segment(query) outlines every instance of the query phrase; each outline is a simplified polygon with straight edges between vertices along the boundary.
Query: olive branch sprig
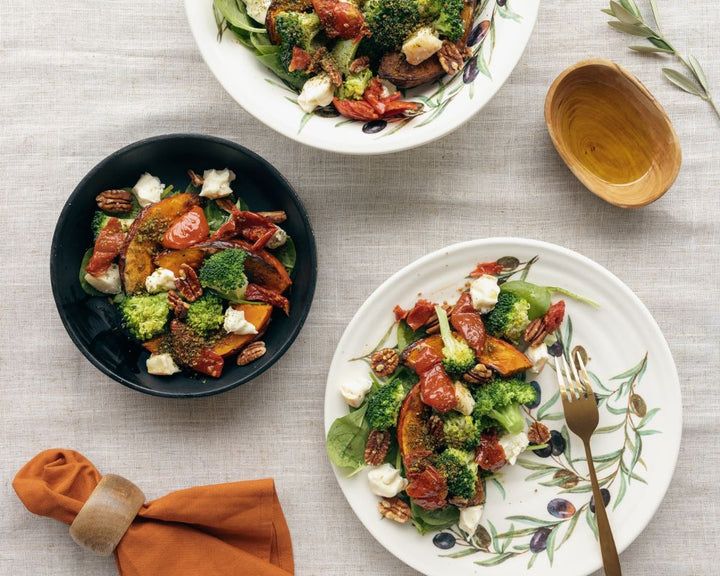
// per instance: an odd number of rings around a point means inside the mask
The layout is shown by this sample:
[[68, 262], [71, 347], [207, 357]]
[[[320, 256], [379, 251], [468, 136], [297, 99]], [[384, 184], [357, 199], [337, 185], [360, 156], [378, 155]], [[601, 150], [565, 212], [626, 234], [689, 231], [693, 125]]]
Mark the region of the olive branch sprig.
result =
[[629, 49], [643, 53], [665, 54], [676, 57], [690, 73], [690, 77], [672, 68], [663, 68], [662, 73], [669, 81], [679, 88], [708, 102], [720, 120], [720, 110], [712, 98], [707, 78], [698, 60], [692, 55], [685, 57], [671, 44], [661, 31], [659, 13], [656, 0], [649, 0], [653, 23], [645, 19], [639, 9], [635, 0], [611, 0], [609, 9], [601, 10], [615, 19], [608, 22], [611, 27], [621, 32], [631, 35], [646, 38], [650, 45], [632, 45]]

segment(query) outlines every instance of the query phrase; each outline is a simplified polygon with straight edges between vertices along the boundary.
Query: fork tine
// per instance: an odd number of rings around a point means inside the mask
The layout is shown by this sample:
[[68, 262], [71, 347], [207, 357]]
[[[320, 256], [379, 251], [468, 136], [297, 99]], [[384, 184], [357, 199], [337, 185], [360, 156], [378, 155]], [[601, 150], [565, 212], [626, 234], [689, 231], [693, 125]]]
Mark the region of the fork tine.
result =
[[586, 389], [588, 395], [595, 394], [591, 386], [589, 377], [583, 360], [581, 355], [578, 352], [576, 356], [578, 362], [580, 366], [580, 370], [583, 376], [583, 383]]
[[563, 384], [560, 386], [567, 400], [572, 401], [578, 398], [578, 393], [575, 387], [566, 361], [563, 354], [560, 355], [561, 364], [560, 369], [556, 371], [558, 372], [559, 381], [564, 380]]
[[[574, 383], [579, 392], [579, 397], [585, 398], [589, 395], [584, 383], [579, 376], [575, 363], [575, 362], [571, 357], [570, 365], [574, 379]], [[579, 358], [579, 353], [576, 353], [576, 358]]]
[[558, 383], [559, 389], [563, 399], [568, 399], [566, 400], [572, 401], [571, 396], [565, 384], [562, 372], [562, 367], [560, 362], [556, 361], [556, 372]]

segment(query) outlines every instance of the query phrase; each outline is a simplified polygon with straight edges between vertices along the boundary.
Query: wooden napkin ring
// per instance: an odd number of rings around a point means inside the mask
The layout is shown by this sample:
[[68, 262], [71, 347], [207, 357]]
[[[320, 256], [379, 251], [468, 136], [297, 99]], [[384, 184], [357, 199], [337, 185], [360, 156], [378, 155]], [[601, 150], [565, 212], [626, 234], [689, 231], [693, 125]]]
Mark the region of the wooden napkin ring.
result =
[[70, 534], [74, 541], [81, 546], [100, 556], [110, 556], [122, 538], [145, 501], [145, 497], [142, 491], [130, 481], [120, 476], [110, 474], [102, 477], [100, 481], [77, 515], [70, 527]]

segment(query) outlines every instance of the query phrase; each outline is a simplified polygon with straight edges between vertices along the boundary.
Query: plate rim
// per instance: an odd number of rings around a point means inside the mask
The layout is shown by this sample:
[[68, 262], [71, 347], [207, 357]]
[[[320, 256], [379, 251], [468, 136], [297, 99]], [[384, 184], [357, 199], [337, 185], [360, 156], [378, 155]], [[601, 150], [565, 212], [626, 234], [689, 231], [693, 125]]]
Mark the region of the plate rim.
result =
[[523, 48], [511, 60], [501, 76], [493, 78], [487, 99], [479, 105], [475, 105], [467, 116], [459, 117], [442, 124], [440, 129], [419, 138], [401, 140], [399, 145], [384, 146], [383, 142], [395, 142], [391, 140], [373, 140], [373, 149], [358, 149], [346, 144], [343, 139], [338, 139], [332, 148], [322, 140], [306, 136], [308, 132], [299, 132], [289, 127], [272, 125], [268, 115], [263, 115], [246, 104], [242, 97], [238, 97], [230, 87], [230, 83], [218, 72], [216, 58], [204, 42], [204, 38], [199, 21], [193, 18], [191, 13], [202, 3], [197, 0], [184, 0], [185, 15], [196, 45], [205, 64], [228, 95], [248, 113], [267, 127], [280, 134], [294, 141], [316, 149], [348, 156], [368, 156], [389, 154], [412, 149], [431, 143], [450, 134], [471, 120], [493, 99], [515, 70], [526, 51], [536, 26], [541, 0], [530, 0], [532, 12], [527, 25], [527, 33], [523, 40]]
[[[258, 377], [276, 363], [287, 351], [299, 334], [308, 316], [313, 303], [317, 280], [317, 250], [314, 232], [304, 205], [292, 186], [276, 167], [256, 153], [235, 142], [219, 137], [196, 133], [171, 133], [148, 137], [134, 142], [110, 153], [92, 167], [79, 182], [67, 198], [57, 218], [50, 246], [49, 265], [51, 288], [56, 310], [66, 331], [75, 346], [89, 362], [104, 374], [119, 383], [133, 390], [152, 396], [168, 398], [198, 398], [211, 396], [229, 391]], [[77, 332], [65, 313], [61, 312], [61, 287], [58, 283], [58, 256], [62, 242], [60, 226], [68, 217], [73, 203], [80, 195], [89, 180], [105, 167], [110, 162], [139, 148], [154, 144], [174, 140], [198, 140], [215, 143], [227, 147], [260, 163], [284, 185], [291, 199], [300, 213], [307, 229], [310, 247], [309, 260], [311, 281], [308, 290], [308, 298], [301, 310], [298, 323], [290, 332], [290, 337], [277, 351], [272, 361], [232, 383], [226, 386], [212, 390], [199, 390], [195, 392], [171, 392], [143, 387], [115, 373], [94, 357], [81, 340]]]
[[[669, 437], [673, 445], [667, 454], [671, 456], [672, 465], [668, 468], [669, 472], [663, 484], [658, 486], [659, 499], [646, 509], [649, 513], [644, 521], [637, 524], [635, 529], [631, 530], [627, 541], [618, 544], [618, 554], [624, 552], [638, 538], [651, 522], [665, 498], [676, 471], [682, 440], [683, 406], [679, 375], [672, 352], [662, 331], [647, 307], [631, 288], [612, 272], [599, 263], [580, 253], [555, 243], [534, 239], [508, 236], [500, 237], [479, 238], [451, 244], [432, 251], [410, 262], [391, 275], [371, 292], [352, 317], [339, 340], [331, 361], [326, 382], [324, 405], [324, 422], [325, 438], [334, 419], [330, 417], [331, 403], [337, 400], [338, 388], [331, 383], [330, 376], [336, 363], [342, 361], [341, 354], [342, 345], [355, 325], [380, 294], [400, 278], [423, 266], [428, 262], [451, 252], [483, 247], [494, 247], [500, 244], [518, 244], [558, 253], [564, 256], [577, 259], [604, 276], [629, 297], [639, 312], [644, 316], [672, 366], [673, 390], [676, 394], [667, 401], [677, 405], [677, 436]], [[349, 489], [342, 481], [345, 477], [335, 465], [327, 459], [340, 489], [356, 517], [377, 542], [400, 561], [427, 576], [438, 576], [434, 573], [425, 571], [419, 560], [412, 563], [399, 555], [379, 537], [356, 511], [356, 505], [350, 500]], [[587, 571], [567, 576], [586, 576], [603, 568], [600, 560]]]

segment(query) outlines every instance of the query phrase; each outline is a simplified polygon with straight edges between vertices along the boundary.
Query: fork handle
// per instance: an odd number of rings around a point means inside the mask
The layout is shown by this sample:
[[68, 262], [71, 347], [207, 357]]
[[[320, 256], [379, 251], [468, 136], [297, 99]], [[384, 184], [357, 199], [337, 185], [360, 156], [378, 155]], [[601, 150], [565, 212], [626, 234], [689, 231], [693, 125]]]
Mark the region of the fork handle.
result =
[[593, 491], [597, 524], [604, 571], [607, 576], [622, 576], [619, 558], [602, 496], [598, 482], [590, 448], [589, 439], [583, 440]]

